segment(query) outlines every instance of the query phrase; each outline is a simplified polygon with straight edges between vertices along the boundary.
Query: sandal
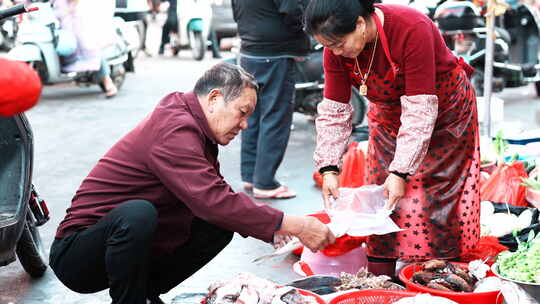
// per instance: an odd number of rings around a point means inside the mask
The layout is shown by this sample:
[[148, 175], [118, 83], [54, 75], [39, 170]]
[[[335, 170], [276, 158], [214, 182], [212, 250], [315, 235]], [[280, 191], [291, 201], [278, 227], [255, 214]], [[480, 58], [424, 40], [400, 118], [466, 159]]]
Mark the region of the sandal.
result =
[[107, 99], [112, 98], [116, 96], [118, 92], [118, 88], [117, 87], [113, 81], [109, 76], [106, 76], [103, 81], [102, 86], [104, 89], [105, 96]]
[[263, 190], [259, 190], [255, 188], [253, 190], [253, 194], [254, 198], [259, 199], [287, 199], [296, 197], [296, 192], [292, 191], [287, 187], [283, 185], [273, 190], [267, 191]]
[[112, 98], [116, 96], [118, 92], [118, 90], [116, 86], [114, 86], [106, 90], [105, 95], [106, 98], [108, 99]]

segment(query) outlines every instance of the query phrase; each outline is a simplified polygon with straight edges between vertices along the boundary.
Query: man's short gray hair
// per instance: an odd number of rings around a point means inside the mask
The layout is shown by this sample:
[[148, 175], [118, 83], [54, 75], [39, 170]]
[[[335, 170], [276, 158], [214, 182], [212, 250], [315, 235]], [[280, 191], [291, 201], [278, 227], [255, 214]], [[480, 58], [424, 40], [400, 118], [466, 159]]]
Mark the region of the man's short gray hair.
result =
[[206, 96], [212, 89], [219, 89], [222, 93], [224, 97], [224, 101], [228, 102], [237, 98], [241, 95], [244, 88], [252, 88], [258, 91], [258, 85], [254, 77], [239, 66], [226, 63], [220, 63], [215, 65], [208, 70], [198, 79], [193, 92], [198, 96]]

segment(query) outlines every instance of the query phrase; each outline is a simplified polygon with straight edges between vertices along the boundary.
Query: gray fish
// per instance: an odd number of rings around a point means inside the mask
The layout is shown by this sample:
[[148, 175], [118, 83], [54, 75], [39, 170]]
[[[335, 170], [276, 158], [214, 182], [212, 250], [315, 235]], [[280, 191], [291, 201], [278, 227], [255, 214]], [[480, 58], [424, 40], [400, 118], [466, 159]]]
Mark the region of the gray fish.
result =
[[320, 275], [312, 275], [314, 276], [309, 276], [305, 278], [293, 281], [285, 285], [311, 291], [320, 295], [328, 294], [336, 291], [336, 287], [342, 284], [340, 279], [336, 277], [332, 276]]

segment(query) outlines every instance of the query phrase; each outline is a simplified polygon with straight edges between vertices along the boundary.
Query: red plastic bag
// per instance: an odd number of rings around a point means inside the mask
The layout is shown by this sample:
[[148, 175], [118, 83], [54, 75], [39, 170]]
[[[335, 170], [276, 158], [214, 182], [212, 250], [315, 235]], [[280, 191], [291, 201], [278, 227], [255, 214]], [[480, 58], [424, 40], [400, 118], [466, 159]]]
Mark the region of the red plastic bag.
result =
[[313, 179], [315, 183], [316, 187], [321, 188], [322, 188], [322, 185], [323, 181], [322, 176], [319, 172], [318, 170], [315, 170], [313, 174]]
[[[361, 246], [367, 239], [367, 237], [354, 237], [346, 235], [336, 238], [335, 243], [327, 246], [321, 251], [324, 255], [332, 257], [342, 255], [352, 250]], [[330, 220], [329, 216], [323, 211], [317, 213], [308, 215], [316, 218], [324, 224], [329, 224]], [[300, 256], [302, 253], [303, 247], [293, 250], [293, 254]]]
[[525, 197], [526, 187], [522, 183], [522, 178], [527, 178], [528, 176], [526, 171], [522, 162], [515, 162], [511, 164], [505, 163], [498, 166], [491, 175], [488, 180], [484, 182], [480, 189], [481, 199], [499, 203], [506, 203], [517, 206], [528, 206]]
[[471, 249], [463, 254], [459, 259], [462, 262], [468, 262], [479, 259], [486, 260], [486, 264], [492, 265], [495, 261], [497, 256], [500, 252], [508, 250], [508, 247], [501, 245], [496, 237], [492, 236], [485, 236], [480, 238], [479, 242], [475, 248]]
[[[343, 164], [339, 179], [340, 187], [351, 188], [356, 188], [362, 186], [364, 183], [364, 179], [365, 157], [364, 153], [358, 146], [358, 142], [352, 142], [348, 147], [347, 151], [344, 155], [343, 160]], [[313, 179], [317, 188], [322, 188], [323, 179], [320, 173], [316, 169], [313, 174]]]
[[364, 179], [365, 157], [364, 153], [358, 146], [358, 142], [352, 142], [349, 146], [347, 151], [344, 156], [343, 160], [343, 164], [340, 176], [340, 187], [351, 188], [356, 188], [362, 186], [364, 183]]
[[33, 107], [37, 102], [41, 93], [41, 80], [36, 72], [24, 62], [14, 61], [0, 58], [0, 65], [2, 68], [0, 75], [0, 116], [9, 116], [21, 113]]

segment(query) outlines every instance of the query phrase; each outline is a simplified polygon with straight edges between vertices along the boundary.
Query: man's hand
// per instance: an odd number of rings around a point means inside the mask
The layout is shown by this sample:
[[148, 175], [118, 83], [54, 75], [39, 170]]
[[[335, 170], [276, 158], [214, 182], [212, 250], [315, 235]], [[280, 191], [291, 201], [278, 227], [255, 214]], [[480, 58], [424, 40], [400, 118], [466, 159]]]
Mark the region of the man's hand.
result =
[[316, 252], [325, 248], [326, 246], [335, 242], [335, 237], [328, 227], [317, 219], [313, 217], [309, 216], [305, 216], [303, 228], [297, 236], [301, 243], [307, 247], [313, 252]]
[[331, 197], [334, 199], [338, 199], [339, 195], [339, 175], [335, 174], [325, 174], [323, 176], [322, 189], [322, 193], [324, 204], [325, 209], [329, 209], [331, 205]]
[[405, 194], [406, 183], [405, 179], [394, 174], [390, 173], [385, 181], [384, 186], [384, 196], [388, 199], [385, 208], [389, 210], [393, 210], [399, 201]]
[[275, 249], [278, 249], [284, 246], [292, 240], [293, 236], [292, 236], [288, 234], [279, 234], [277, 232], [274, 236], [273, 245]]
[[335, 242], [335, 237], [328, 227], [317, 219], [310, 216], [306, 216], [284, 215], [281, 227], [274, 235], [292, 235], [297, 237], [301, 243], [314, 252], [318, 251]]

